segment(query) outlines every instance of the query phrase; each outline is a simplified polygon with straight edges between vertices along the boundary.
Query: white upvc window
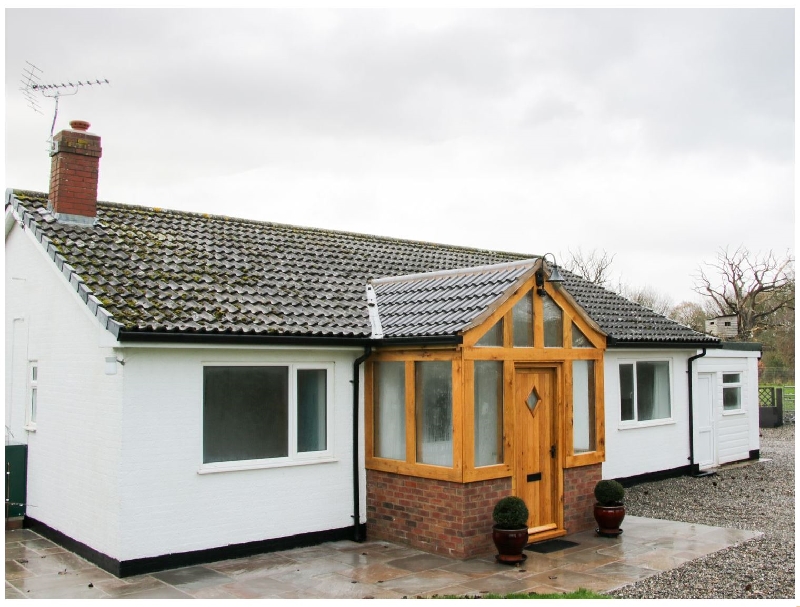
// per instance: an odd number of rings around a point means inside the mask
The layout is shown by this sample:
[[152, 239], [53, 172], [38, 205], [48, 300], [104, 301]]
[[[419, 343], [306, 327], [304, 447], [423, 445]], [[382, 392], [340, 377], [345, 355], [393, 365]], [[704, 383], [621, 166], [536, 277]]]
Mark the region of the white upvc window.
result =
[[297, 363], [280, 365], [238, 364], [220, 364], [203, 365], [203, 395], [202, 412], [203, 436], [201, 473], [292, 465], [333, 460], [333, 363]]
[[742, 373], [722, 373], [723, 412], [723, 413], [740, 412], [742, 409]]
[[640, 361], [621, 362], [619, 366], [620, 397], [621, 413], [620, 419], [623, 424], [647, 424], [671, 419], [671, 369], [669, 360], [638, 360]]
[[38, 361], [29, 361], [28, 365], [27, 382], [27, 390], [25, 414], [25, 430], [35, 431], [36, 427], [38, 400]]

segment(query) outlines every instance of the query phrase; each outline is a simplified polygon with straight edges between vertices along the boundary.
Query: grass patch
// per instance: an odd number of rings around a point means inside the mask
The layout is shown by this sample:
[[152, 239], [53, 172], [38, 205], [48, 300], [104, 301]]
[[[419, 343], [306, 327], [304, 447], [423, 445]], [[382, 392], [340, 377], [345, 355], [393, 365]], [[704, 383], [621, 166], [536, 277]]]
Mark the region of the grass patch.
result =
[[547, 594], [527, 593], [519, 593], [501, 594], [489, 593], [477, 595], [458, 596], [454, 595], [436, 595], [430, 598], [451, 599], [462, 599], [466, 598], [479, 599], [613, 599], [611, 597], [581, 588], [576, 591], [565, 593], [551, 593]]

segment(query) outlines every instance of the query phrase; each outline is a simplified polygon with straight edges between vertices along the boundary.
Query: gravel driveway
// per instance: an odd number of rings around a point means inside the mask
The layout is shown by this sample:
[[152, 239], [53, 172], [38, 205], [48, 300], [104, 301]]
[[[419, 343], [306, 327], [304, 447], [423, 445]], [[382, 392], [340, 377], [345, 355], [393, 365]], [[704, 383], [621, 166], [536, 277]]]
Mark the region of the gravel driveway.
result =
[[633, 515], [744, 529], [764, 531], [764, 535], [614, 591], [609, 594], [618, 598], [726, 599], [781, 598], [795, 598], [795, 429], [793, 423], [781, 427], [761, 429], [761, 461], [722, 467], [716, 475], [698, 478], [682, 477], [638, 485], [627, 490], [625, 500], [628, 513]]

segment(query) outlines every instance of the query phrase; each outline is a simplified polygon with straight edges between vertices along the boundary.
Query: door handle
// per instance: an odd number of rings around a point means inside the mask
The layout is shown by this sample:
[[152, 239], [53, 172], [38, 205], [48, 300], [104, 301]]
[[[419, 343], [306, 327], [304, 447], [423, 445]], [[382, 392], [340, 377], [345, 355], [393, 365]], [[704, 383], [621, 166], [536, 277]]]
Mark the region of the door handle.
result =
[[556, 446], [554, 445], [552, 445], [550, 449], [550, 452], [551, 458], [555, 458], [556, 454]]

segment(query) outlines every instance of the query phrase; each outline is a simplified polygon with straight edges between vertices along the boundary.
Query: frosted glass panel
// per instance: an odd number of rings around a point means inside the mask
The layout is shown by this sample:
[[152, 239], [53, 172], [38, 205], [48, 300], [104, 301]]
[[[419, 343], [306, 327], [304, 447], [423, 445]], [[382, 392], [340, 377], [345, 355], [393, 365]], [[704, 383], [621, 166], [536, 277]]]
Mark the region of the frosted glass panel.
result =
[[327, 425], [327, 372], [323, 369], [298, 369], [297, 374], [297, 452], [323, 451], [327, 449], [326, 431]]
[[545, 295], [542, 299], [544, 312], [544, 347], [563, 347], [563, 327], [562, 312], [558, 305], [549, 297]]
[[513, 347], [533, 347], [534, 343], [533, 334], [533, 317], [532, 294], [529, 292], [514, 305], [512, 313], [513, 323]]
[[595, 426], [594, 361], [573, 361], [573, 453], [577, 454], [586, 452], [595, 451]]
[[741, 408], [741, 387], [723, 387], [723, 409], [727, 411], [732, 410], [737, 410]]
[[405, 362], [377, 362], [374, 366], [374, 453], [376, 457], [400, 460], [406, 460], [405, 432]]
[[573, 322], [572, 324], [572, 347], [577, 348], [591, 348], [592, 346], [591, 342], [587, 338]]
[[415, 382], [417, 459], [421, 463], [451, 467], [453, 463], [452, 420], [452, 365], [450, 361], [427, 361], [415, 363], [416, 384]]
[[474, 366], [474, 435], [475, 439], [474, 454], [476, 467], [498, 464], [503, 462], [503, 445], [502, 441], [503, 423], [503, 363], [496, 361], [475, 361]]
[[284, 457], [288, 457], [288, 367], [205, 367], [203, 387], [203, 463]]
[[501, 319], [480, 338], [476, 344], [476, 346], [483, 347], [503, 347], [503, 320]]

